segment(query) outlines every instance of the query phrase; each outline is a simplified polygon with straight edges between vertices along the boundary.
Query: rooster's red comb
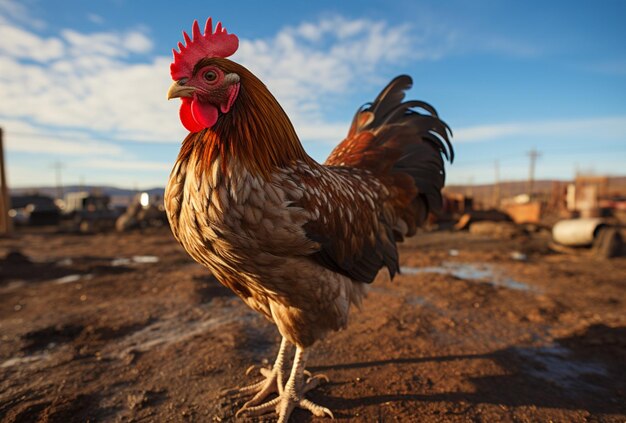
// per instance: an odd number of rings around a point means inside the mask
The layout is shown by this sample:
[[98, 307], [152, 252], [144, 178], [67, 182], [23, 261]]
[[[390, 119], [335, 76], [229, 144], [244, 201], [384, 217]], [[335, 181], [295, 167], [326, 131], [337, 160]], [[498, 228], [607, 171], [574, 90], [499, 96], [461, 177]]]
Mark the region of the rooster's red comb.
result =
[[218, 22], [213, 33], [212, 23], [212, 19], [208, 17], [203, 35], [200, 31], [198, 21], [195, 20], [192, 27], [192, 39], [187, 33], [183, 31], [183, 36], [186, 44], [178, 43], [179, 52], [175, 49], [173, 49], [174, 60], [170, 67], [172, 79], [176, 80], [186, 77], [190, 77], [195, 64], [201, 59], [207, 57], [218, 57], [225, 58], [235, 53], [238, 47], [239, 42], [236, 35], [227, 33], [226, 29], [222, 27], [221, 22]]

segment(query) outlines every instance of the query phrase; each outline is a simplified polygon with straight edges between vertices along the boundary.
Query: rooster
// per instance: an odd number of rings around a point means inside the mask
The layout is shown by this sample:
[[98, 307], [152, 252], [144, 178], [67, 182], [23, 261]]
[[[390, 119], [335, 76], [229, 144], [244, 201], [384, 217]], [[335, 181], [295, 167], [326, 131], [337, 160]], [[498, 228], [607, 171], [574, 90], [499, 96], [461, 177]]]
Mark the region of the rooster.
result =
[[[416, 228], [425, 221], [428, 212], [441, 206], [441, 191], [445, 179], [444, 158], [453, 159], [449, 128], [428, 103], [402, 100], [413, 82], [409, 76], [397, 76], [372, 102], [358, 109], [346, 138], [337, 146], [323, 165], [308, 157], [285, 111], [261, 81], [246, 68], [226, 58], [238, 49], [238, 39], [218, 23], [214, 30], [210, 17], [203, 32], [195, 20], [191, 37], [183, 31], [185, 44], [179, 43], [170, 69], [173, 83], [168, 92], [168, 99], [181, 98], [180, 120], [189, 133], [184, 140], [166, 189], [165, 203], [174, 236], [192, 257], [207, 268], [250, 307], [274, 322], [283, 338], [273, 367], [261, 371], [265, 379], [235, 391], [253, 396], [237, 414], [258, 415], [276, 411], [279, 422], [286, 422], [296, 406], [319, 416], [332, 416], [332, 411], [305, 398], [305, 394], [327, 378], [323, 375], [312, 375], [304, 369], [311, 346], [327, 334], [346, 327], [350, 305], [360, 306], [368, 285], [384, 266], [392, 277], [399, 271], [397, 242], [416, 233]], [[289, 375], [287, 352], [295, 344], [295, 354]]]

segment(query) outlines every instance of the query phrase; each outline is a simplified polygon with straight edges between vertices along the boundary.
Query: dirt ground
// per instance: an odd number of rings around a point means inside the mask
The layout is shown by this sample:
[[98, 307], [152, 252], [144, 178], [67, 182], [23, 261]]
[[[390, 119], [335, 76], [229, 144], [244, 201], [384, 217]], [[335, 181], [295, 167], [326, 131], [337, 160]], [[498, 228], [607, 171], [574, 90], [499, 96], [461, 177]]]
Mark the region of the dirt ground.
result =
[[[335, 333], [316, 345], [308, 362], [310, 371], [327, 373], [331, 381], [310, 393], [311, 399], [333, 410], [337, 421], [368, 422], [497, 422], [547, 422], [626, 421], [626, 258], [607, 260], [549, 252], [547, 233], [522, 234], [502, 240], [465, 233], [440, 232], [420, 234], [401, 247], [401, 262], [404, 272], [392, 282], [380, 274], [361, 310], [353, 310], [349, 329]], [[246, 399], [220, 395], [221, 390], [258, 380], [258, 371], [245, 373], [250, 364], [263, 365], [273, 362], [280, 338], [274, 326], [245, 307], [243, 303], [187, 257], [165, 228], [125, 234], [70, 235], [30, 230], [0, 241], [0, 420], [5, 422], [212, 421], [247, 421], [233, 416]], [[297, 410], [290, 421], [299, 422], [328, 421]]]

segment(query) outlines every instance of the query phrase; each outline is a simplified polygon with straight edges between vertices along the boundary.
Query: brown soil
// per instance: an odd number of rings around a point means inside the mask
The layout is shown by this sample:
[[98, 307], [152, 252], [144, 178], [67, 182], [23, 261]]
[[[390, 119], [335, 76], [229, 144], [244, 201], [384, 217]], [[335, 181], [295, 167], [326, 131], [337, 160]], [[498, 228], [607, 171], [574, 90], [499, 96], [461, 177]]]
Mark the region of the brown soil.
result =
[[[547, 248], [548, 236], [540, 232], [501, 241], [467, 233], [422, 233], [402, 247], [401, 262], [408, 269], [392, 283], [380, 275], [361, 311], [353, 310], [349, 329], [332, 335], [315, 346], [309, 361], [309, 370], [326, 373], [332, 380], [309, 394], [311, 399], [332, 409], [337, 420], [373, 422], [478, 421], [545, 422], [626, 421], [626, 259], [601, 260], [580, 256], [552, 254]], [[267, 365], [277, 350], [279, 337], [274, 326], [245, 307], [243, 303], [187, 257], [165, 228], [142, 232], [85, 236], [28, 231], [0, 242], [0, 420], [8, 422], [167, 421], [236, 421], [233, 415], [246, 399], [219, 395], [222, 389], [255, 381], [259, 373], [244, 374], [250, 364]], [[291, 419], [296, 422], [325, 421], [298, 410]]]

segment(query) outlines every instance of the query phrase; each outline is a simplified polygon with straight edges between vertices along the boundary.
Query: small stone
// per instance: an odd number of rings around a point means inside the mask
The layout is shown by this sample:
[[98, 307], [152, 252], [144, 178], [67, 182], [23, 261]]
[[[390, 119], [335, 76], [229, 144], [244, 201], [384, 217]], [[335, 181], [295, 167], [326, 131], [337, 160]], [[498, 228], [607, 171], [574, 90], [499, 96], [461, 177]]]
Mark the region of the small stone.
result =
[[519, 251], [513, 251], [510, 255], [510, 256], [513, 260], [520, 261], [527, 261], [528, 258], [527, 255]]

